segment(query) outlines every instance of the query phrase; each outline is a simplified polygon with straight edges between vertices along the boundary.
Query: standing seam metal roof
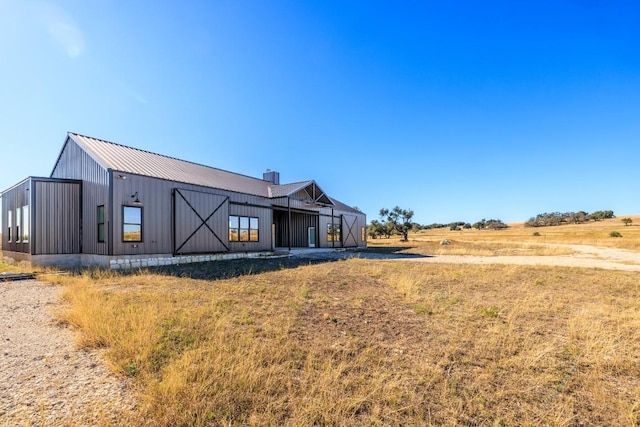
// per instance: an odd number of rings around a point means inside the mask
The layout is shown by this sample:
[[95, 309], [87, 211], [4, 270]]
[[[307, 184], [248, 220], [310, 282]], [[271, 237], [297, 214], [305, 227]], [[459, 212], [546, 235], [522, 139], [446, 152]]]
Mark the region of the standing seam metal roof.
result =
[[69, 132], [68, 136], [88, 153], [93, 158], [106, 169], [127, 173], [216, 188], [266, 197], [270, 197], [269, 187], [278, 187], [264, 180], [226, 171], [219, 169], [122, 145]]
[[[70, 132], [67, 136], [79, 145], [96, 161], [106, 169], [111, 169], [115, 171], [157, 178], [254, 195], [270, 198], [285, 197], [293, 194], [315, 182], [310, 180], [280, 185], [276, 185], [264, 180], [215, 168], [114, 143]], [[339, 209], [360, 213], [360, 212], [334, 199], [330, 198]]]

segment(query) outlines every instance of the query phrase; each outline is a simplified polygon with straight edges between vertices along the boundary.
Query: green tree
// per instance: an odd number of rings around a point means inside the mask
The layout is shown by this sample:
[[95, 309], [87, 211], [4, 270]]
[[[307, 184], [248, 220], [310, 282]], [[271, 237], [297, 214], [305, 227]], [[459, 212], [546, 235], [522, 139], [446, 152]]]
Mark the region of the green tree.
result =
[[380, 216], [390, 229], [401, 235], [402, 241], [407, 241], [409, 232], [412, 228], [412, 219], [414, 212], [410, 209], [403, 209], [397, 206], [390, 210], [385, 208], [380, 210]]
[[632, 224], [633, 220], [631, 218], [627, 217], [628, 218], [622, 218], [621, 221], [626, 225], [624, 226], [628, 226]]

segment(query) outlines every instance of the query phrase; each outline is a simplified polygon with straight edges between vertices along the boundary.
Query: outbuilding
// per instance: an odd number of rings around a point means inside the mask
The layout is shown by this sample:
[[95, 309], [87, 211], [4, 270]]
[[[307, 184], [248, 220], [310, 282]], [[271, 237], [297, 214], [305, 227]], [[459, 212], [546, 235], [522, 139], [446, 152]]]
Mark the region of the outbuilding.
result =
[[48, 178], [29, 177], [2, 193], [2, 248], [4, 261], [27, 262], [34, 265], [97, 266], [119, 269], [266, 255], [278, 250], [289, 251], [293, 248], [356, 248], [366, 246], [366, 214], [329, 196], [314, 180], [280, 184], [278, 172], [267, 170], [260, 179], [69, 132], [52, 172]]

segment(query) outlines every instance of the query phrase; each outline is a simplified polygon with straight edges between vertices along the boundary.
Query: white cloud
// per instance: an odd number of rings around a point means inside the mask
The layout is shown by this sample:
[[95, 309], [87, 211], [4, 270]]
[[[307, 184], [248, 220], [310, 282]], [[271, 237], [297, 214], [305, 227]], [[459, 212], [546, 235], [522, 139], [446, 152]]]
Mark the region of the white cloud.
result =
[[41, 23], [45, 28], [56, 44], [63, 48], [70, 58], [75, 58], [82, 54], [85, 50], [85, 43], [83, 33], [75, 23], [72, 17], [63, 9], [57, 5], [51, 2], [38, 2], [33, 5], [35, 13]]

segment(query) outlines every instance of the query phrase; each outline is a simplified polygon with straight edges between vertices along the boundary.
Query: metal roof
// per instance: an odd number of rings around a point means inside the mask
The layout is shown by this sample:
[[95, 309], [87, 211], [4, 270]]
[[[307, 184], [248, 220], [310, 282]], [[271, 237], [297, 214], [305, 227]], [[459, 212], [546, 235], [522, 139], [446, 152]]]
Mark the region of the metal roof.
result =
[[359, 214], [362, 214], [363, 212], [350, 206], [343, 203], [335, 199], [336, 198], [329, 197], [333, 203], [334, 204], [334, 208], [341, 211], [346, 211]]
[[68, 133], [68, 136], [87, 152], [91, 157], [106, 169], [127, 173], [216, 188], [266, 197], [269, 197], [269, 186], [274, 185], [264, 180], [226, 171], [219, 169], [118, 144], [94, 138], [73, 133]]
[[[174, 181], [271, 198], [290, 196], [312, 185], [317, 186], [314, 180], [278, 185], [265, 180], [231, 172], [155, 153], [69, 132], [68, 137], [77, 144], [105, 169]], [[345, 210], [359, 212], [352, 208], [327, 196], [327, 199]]]

